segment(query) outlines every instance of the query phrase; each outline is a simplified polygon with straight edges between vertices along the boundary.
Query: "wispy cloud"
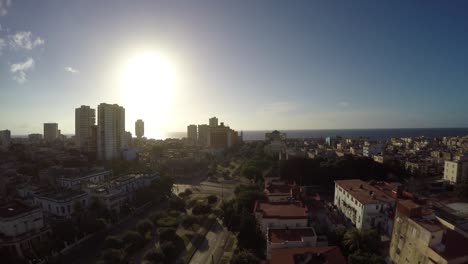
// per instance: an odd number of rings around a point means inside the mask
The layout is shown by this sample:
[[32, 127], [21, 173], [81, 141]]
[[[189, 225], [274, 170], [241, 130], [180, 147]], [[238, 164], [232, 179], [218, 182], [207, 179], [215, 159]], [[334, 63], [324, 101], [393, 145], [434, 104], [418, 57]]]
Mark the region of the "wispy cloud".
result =
[[0, 0], [0, 16], [4, 16], [8, 13], [8, 9], [11, 5], [12, 4], [12, 0]]
[[350, 103], [346, 101], [342, 101], [338, 103], [338, 106], [343, 107], [347, 107], [351, 104]]
[[0, 56], [2, 53], [3, 48], [6, 46], [6, 41], [2, 38], [0, 38]]
[[70, 73], [73, 74], [79, 74], [80, 72], [79, 70], [74, 68], [70, 66], [68, 66], [64, 68], [65, 71]]
[[9, 34], [10, 46], [14, 49], [22, 49], [31, 50], [36, 47], [39, 46], [43, 46], [45, 42], [44, 40], [39, 37], [34, 38], [31, 32], [21, 31], [19, 31], [14, 34], [10, 35]]
[[19, 83], [24, 83], [27, 79], [27, 72], [28, 72], [34, 69], [35, 63], [33, 58], [29, 57], [26, 61], [13, 64], [10, 65], [10, 71], [12, 75], [12, 78]]

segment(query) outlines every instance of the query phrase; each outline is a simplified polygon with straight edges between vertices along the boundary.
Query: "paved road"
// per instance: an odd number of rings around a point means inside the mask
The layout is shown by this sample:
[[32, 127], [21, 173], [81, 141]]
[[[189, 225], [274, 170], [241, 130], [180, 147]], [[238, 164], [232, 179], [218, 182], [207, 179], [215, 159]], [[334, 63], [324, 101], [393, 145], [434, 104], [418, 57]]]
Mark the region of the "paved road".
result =
[[227, 230], [221, 224], [218, 219], [207, 234], [206, 239], [199, 248], [192, 258], [189, 264], [209, 264], [218, 263], [223, 255], [226, 242], [229, 234]]

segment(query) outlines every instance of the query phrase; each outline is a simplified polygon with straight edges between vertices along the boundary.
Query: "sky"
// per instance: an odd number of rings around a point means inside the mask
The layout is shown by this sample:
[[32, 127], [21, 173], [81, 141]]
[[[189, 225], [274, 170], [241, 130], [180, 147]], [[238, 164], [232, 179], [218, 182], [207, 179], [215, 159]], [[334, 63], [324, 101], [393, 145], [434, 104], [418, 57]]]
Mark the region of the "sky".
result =
[[[185, 131], [187, 125], [207, 123], [209, 117], [216, 116], [236, 130], [378, 128], [468, 127], [468, 28], [468, 1], [410, 1], [406, 0], [384, 1], [283, 1], [265, 0], [243, 1], [151, 1], [91, 0], [73, 1], [51, 0], [0, 0], [0, 129], [11, 129], [13, 136], [42, 132], [42, 123], [55, 121], [64, 134], [74, 134], [74, 109], [82, 104], [96, 108], [99, 103], [118, 103], [126, 108], [126, 130], [134, 132], [134, 121], [144, 119], [147, 137], [157, 137], [166, 132]], [[157, 54], [159, 59], [135, 60], [148, 54]], [[168, 67], [173, 78], [168, 82], [163, 81]], [[123, 84], [122, 75], [131, 78]], [[136, 80], [144, 75], [146, 82]]]

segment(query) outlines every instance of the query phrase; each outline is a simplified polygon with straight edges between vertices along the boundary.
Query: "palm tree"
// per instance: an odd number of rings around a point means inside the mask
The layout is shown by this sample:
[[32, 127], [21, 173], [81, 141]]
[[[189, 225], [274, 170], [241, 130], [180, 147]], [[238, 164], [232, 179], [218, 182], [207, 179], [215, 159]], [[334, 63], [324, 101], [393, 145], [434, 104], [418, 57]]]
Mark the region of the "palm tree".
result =
[[362, 232], [355, 228], [347, 230], [344, 236], [344, 241], [343, 241], [345, 246], [350, 252], [354, 252], [361, 251], [364, 243], [364, 238]]

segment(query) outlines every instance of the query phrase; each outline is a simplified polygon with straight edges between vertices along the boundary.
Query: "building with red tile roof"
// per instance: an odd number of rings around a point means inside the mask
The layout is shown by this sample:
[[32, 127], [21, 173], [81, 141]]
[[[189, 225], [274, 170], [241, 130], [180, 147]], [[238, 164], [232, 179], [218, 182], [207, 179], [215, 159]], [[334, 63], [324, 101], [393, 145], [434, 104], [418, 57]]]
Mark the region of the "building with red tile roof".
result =
[[254, 213], [258, 222], [263, 233], [266, 234], [267, 228], [278, 227], [284, 228], [287, 227], [307, 227], [308, 223], [308, 211], [306, 207], [301, 203], [295, 202], [263, 202], [257, 201], [254, 208]]
[[271, 259], [265, 263], [272, 264], [287, 264], [310, 263], [340, 264], [345, 264], [347, 263], [345, 258], [342, 254], [339, 248], [335, 246], [330, 246], [326, 247], [311, 247], [291, 248], [273, 249], [271, 252]]
[[270, 259], [271, 255], [271, 250], [279, 248], [307, 247], [328, 246], [328, 241], [325, 236], [317, 236], [315, 230], [311, 227], [306, 227], [290, 228], [268, 228], [267, 233], [267, 259]]

